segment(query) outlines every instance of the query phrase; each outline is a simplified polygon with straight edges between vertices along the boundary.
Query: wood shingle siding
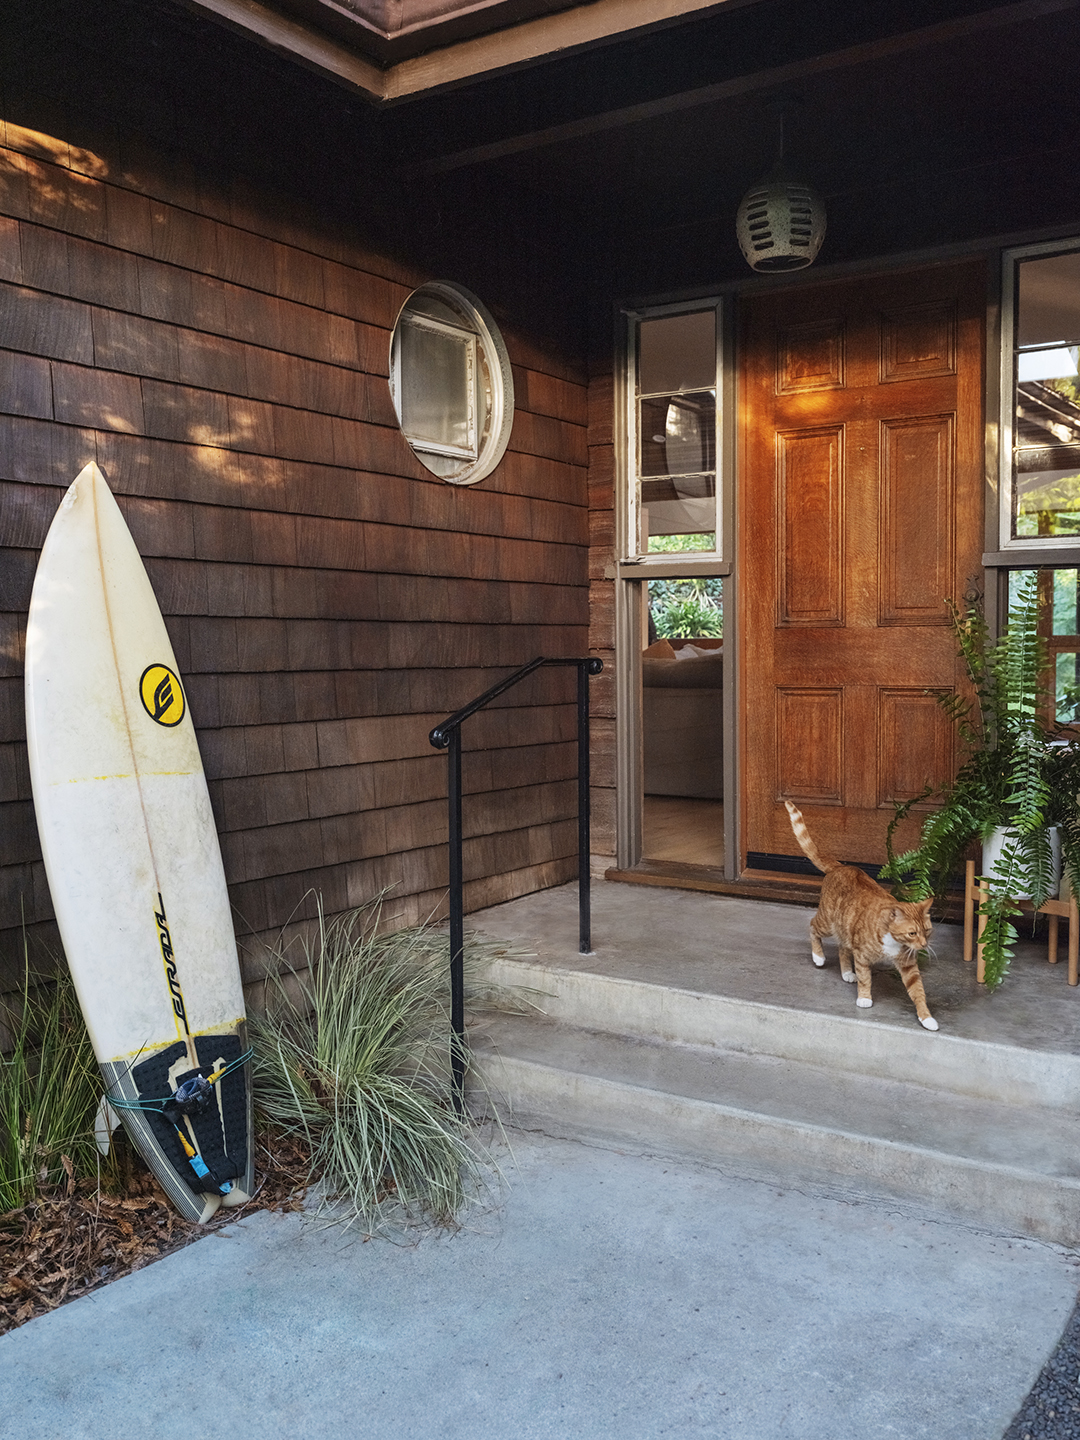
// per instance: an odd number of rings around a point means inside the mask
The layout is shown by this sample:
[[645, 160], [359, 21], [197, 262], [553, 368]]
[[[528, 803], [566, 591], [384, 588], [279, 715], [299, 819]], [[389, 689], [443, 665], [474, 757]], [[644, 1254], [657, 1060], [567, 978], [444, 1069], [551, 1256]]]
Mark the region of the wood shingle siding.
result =
[[[397, 429], [387, 381], [391, 326], [410, 290], [426, 278], [339, 226], [242, 181], [215, 186], [190, 163], [121, 132], [99, 154], [6, 117], [0, 120], [0, 959], [0, 988], [13, 984], [23, 925], [49, 939], [51, 910], [38, 846], [26, 764], [21, 679], [25, 618], [38, 553], [63, 490], [91, 458], [103, 468], [146, 563], [189, 692], [240, 934], [268, 935], [313, 916], [316, 892], [331, 913], [393, 887], [390, 908], [406, 921], [439, 911], [446, 882], [446, 762], [426, 738], [437, 721], [532, 656], [588, 653], [588, 399], [581, 366], [531, 333], [528, 314], [509, 317], [504, 332], [515, 372], [516, 412], [508, 453], [494, 474], [476, 488], [449, 487], [422, 468]], [[470, 909], [571, 878], [576, 868], [574, 674], [544, 670], [467, 725], [464, 736], [466, 902]], [[250, 982], [262, 973], [257, 946], [245, 959]]]

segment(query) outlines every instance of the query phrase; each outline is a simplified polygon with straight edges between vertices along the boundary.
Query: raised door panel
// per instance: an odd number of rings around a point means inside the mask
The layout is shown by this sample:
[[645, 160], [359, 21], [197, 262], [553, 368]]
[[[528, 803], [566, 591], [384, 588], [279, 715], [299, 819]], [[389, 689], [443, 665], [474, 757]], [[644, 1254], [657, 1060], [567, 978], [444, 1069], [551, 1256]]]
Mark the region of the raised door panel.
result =
[[879, 725], [878, 806], [891, 809], [894, 802], [911, 800], [923, 794], [929, 786], [936, 791], [953, 773], [952, 729], [935, 695], [922, 690], [884, 688], [879, 689]]
[[956, 370], [957, 312], [955, 301], [945, 300], [907, 307], [887, 312], [881, 316], [881, 383], [954, 375]]
[[843, 804], [842, 760], [843, 712], [843, 691], [838, 687], [812, 689], [791, 687], [776, 689], [776, 749], [778, 766], [779, 798], [821, 804]]
[[844, 383], [844, 326], [840, 319], [827, 319], [788, 327], [780, 332], [777, 346], [776, 389], [778, 394], [790, 394], [842, 387]]
[[784, 433], [777, 435], [777, 482], [780, 543], [777, 547], [779, 605], [778, 623], [782, 625], [842, 626], [843, 620], [842, 497], [843, 493], [842, 426]]
[[881, 528], [878, 623], [882, 625], [946, 626], [950, 619], [942, 601], [951, 592], [954, 569], [954, 414], [883, 421], [881, 426], [879, 483]]

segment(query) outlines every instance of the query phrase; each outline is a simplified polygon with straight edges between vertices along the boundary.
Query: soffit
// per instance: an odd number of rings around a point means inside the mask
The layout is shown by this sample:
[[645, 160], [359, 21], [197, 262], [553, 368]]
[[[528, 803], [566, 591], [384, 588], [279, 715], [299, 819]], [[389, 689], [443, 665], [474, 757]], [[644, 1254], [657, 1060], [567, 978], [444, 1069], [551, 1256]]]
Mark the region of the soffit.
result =
[[670, 25], [689, 18], [760, 3], [756, 0], [591, 0], [583, 5], [564, 0], [383, 0], [183, 0], [188, 8], [207, 15], [381, 103], [402, 100]]

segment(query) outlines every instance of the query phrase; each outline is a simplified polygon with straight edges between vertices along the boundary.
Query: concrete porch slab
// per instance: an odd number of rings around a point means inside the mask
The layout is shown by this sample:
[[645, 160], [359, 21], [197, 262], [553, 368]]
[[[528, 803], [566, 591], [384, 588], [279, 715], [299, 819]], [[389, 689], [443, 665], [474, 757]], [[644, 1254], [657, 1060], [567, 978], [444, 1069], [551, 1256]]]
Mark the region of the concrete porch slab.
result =
[[[814, 909], [680, 890], [600, 882], [592, 885], [594, 954], [583, 956], [577, 953], [577, 884], [536, 893], [465, 917], [467, 926], [535, 955], [537, 962], [563, 971], [597, 975], [853, 1020], [861, 1029], [897, 1025], [932, 1043], [936, 1036], [922, 1032], [898, 974], [891, 965], [875, 970], [872, 1009], [857, 1009], [853, 987], [841, 981], [834, 942], [826, 942], [827, 966], [818, 970], [810, 961], [808, 921]], [[938, 923], [932, 937], [934, 955], [922, 969], [929, 1005], [942, 1034], [956, 1038], [1080, 1057], [1080, 987], [1068, 987], [1064, 958], [1054, 967], [1046, 963], [1046, 939], [1020, 942], [1010, 974], [993, 995], [976, 983], [974, 965], [962, 961], [962, 928]]]

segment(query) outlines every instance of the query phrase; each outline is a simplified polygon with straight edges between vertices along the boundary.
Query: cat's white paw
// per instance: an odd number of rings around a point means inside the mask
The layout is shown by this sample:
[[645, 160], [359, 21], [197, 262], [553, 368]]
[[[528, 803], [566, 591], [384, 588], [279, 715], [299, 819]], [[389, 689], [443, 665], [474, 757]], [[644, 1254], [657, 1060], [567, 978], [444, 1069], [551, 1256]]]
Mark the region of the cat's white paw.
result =
[[873, 1003], [872, 998], [866, 997], [857, 997], [856, 1001], [856, 1005], [861, 1008], [870, 1008]]
[[857, 977], [854, 971], [848, 971], [846, 972], [842, 972], [842, 979], [849, 983], [855, 982]]
[[811, 958], [815, 966], [822, 968], [826, 964], [824, 955], [819, 956], [813, 952], [811, 952]]
[[923, 1027], [930, 1031], [937, 1031], [939, 1028], [938, 1023], [931, 1015], [924, 1018], [920, 1018], [920, 1022]]

